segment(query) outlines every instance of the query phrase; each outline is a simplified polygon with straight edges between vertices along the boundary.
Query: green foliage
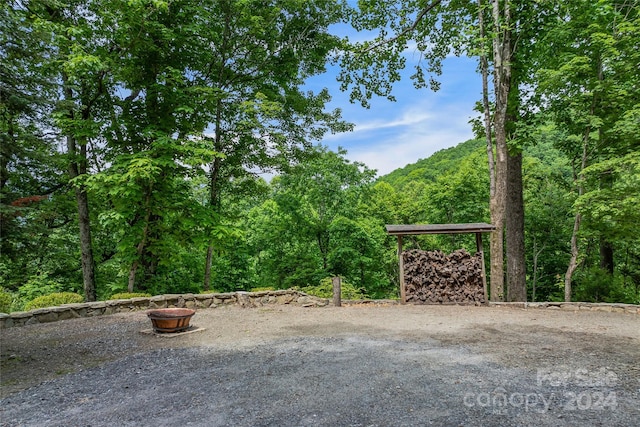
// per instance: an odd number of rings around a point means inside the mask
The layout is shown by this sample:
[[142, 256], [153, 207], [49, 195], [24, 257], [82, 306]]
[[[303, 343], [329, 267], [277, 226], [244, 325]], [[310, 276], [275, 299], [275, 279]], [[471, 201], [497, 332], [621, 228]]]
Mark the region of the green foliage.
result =
[[112, 295], [109, 299], [113, 300], [120, 299], [128, 299], [140, 297], [151, 297], [152, 295], [148, 293], [135, 293], [124, 292], [120, 293], [116, 293]]
[[370, 99], [375, 95], [395, 100], [392, 91], [394, 83], [400, 80], [400, 71], [406, 67], [406, 46], [416, 43], [416, 50], [420, 52], [420, 60], [415, 66], [415, 72], [411, 77], [416, 88], [430, 87], [434, 92], [439, 89], [438, 77], [442, 72], [442, 61], [452, 53], [458, 55], [477, 49], [478, 41], [471, 37], [472, 21], [477, 14], [475, 3], [454, 1], [450, 2], [432, 2], [428, 8], [422, 1], [389, 0], [391, 1], [359, 1], [356, 5], [350, 4], [345, 7], [345, 16], [356, 30], [372, 34], [364, 40], [350, 43], [347, 41], [340, 51], [339, 59], [341, 67], [339, 78], [342, 90], [350, 90], [351, 102], [357, 101], [368, 108]]
[[571, 184], [571, 168], [561, 152], [552, 145], [557, 133], [542, 127], [536, 137], [537, 144], [526, 148], [523, 163], [523, 194], [525, 206], [525, 246], [526, 250], [527, 280], [530, 301], [542, 301], [553, 300], [562, 288], [558, 288], [559, 277], [566, 271], [569, 255], [568, 244], [573, 226], [573, 213], [572, 206], [575, 196], [570, 192]]
[[626, 286], [620, 276], [613, 276], [603, 269], [597, 267], [593, 267], [577, 273], [575, 279], [575, 300], [580, 301], [592, 302], [625, 303], [636, 304], [640, 303], [640, 297], [634, 287]]
[[223, 292], [246, 291], [258, 285], [254, 278], [252, 266], [253, 261], [242, 242], [238, 242], [238, 245], [233, 249], [223, 252], [218, 252], [213, 261], [211, 284], [212, 288], [217, 289]]
[[[640, 191], [640, 150], [623, 156], [602, 161], [583, 169], [583, 175], [587, 184], [592, 190], [579, 197], [576, 202], [577, 210], [583, 213], [586, 225], [593, 230], [597, 230], [608, 238], [619, 242], [629, 240], [637, 240], [638, 223], [640, 225]], [[604, 186], [603, 179], [607, 180], [610, 184]]]
[[64, 304], [76, 303], [80, 303], [84, 302], [84, 297], [80, 294], [69, 292], [60, 292], [41, 296], [34, 299], [26, 304], [24, 308], [26, 311], [35, 309], [39, 308], [43, 308], [57, 306]]
[[273, 291], [275, 291], [275, 289], [274, 287], [262, 286], [264, 287], [259, 287], [251, 288], [250, 291], [253, 292]]
[[[582, 289], [580, 297], [600, 299], [616, 286], [606, 285], [600, 276], [591, 270], [597, 265], [608, 265], [614, 277], [621, 272], [626, 279], [626, 263], [621, 263], [621, 254], [637, 241], [638, 203], [637, 190], [640, 171], [638, 167], [638, 100], [640, 96], [640, 74], [636, 71], [640, 56], [637, 47], [637, 41], [640, 34], [640, 18], [636, 3], [617, 4], [607, 0], [595, 2], [569, 1], [565, 3], [565, 12], [569, 18], [550, 21], [539, 46], [542, 52], [536, 65], [536, 95], [531, 99], [546, 100], [536, 105], [543, 108], [540, 114], [552, 121], [558, 131], [555, 146], [564, 153], [571, 166], [574, 178], [572, 199], [577, 217], [582, 220], [578, 234], [578, 259], [592, 277], [577, 283]], [[600, 251], [589, 250], [595, 245], [600, 246]]]
[[80, 290], [80, 285], [72, 286], [66, 285], [57, 279], [51, 278], [49, 273], [45, 272], [29, 277], [29, 280], [19, 288], [18, 294], [21, 301], [30, 301], [40, 296], [43, 296], [48, 294], [69, 291], [76, 291]]
[[[488, 195], [489, 181], [486, 154], [482, 149], [477, 149], [460, 160], [457, 167], [439, 175], [432, 184], [428, 185], [423, 196], [426, 221], [428, 223], [439, 224], [489, 222]], [[449, 252], [463, 247], [475, 252], [475, 235], [459, 235], [453, 234], [438, 237], [439, 248]]]
[[389, 282], [385, 274], [385, 263], [382, 257], [385, 237], [383, 227], [378, 221], [366, 219], [363, 215], [365, 202], [374, 174], [363, 165], [345, 160], [345, 151], [332, 152], [323, 147], [317, 147], [306, 163], [294, 166], [273, 182], [273, 198], [251, 211], [248, 224], [252, 237], [248, 243], [258, 257], [255, 270], [259, 275], [258, 282], [272, 284], [278, 288], [301, 287], [318, 282], [329, 274], [339, 274], [358, 286], [383, 290]]
[[[330, 95], [324, 89], [318, 93], [299, 90], [306, 78], [325, 71], [327, 55], [339, 45], [339, 38], [329, 33], [327, 28], [340, 19], [340, 4], [318, 0], [302, 2], [189, 2], [101, 1], [91, 2], [30, 2], [27, 8], [15, 2], [3, 3], [0, 30], [1, 59], [9, 80], [2, 90], [0, 116], [2, 194], [0, 210], [3, 222], [2, 254], [9, 257], [10, 288], [17, 289], [34, 273], [34, 264], [49, 271], [52, 277], [79, 279], [79, 252], [67, 249], [78, 246], [73, 197], [66, 204], [57, 199], [46, 217], [31, 206], [24, 207], [31, 215], [22, 221], [10, 203], [24, 197], [58, 196], [70, 190], [89, 191], [92, 216], [90, 222], [97, 262], [98, 295], [105, 296], [124, 287], [158, 291], [189, 291], [202, 280], [204, 255], [211, 244], [221, 253], [234, 239], [234, 217], [227, 218], [220, 199], [238, 188], [238, 183], [251, 181], [256, 168], [275, 169], [303, 156], [305, 147], [328, 131], [348, 130], [338, 111], [324, 111]], [[56, 151], [60, 141], [41, 136], [69, 137], [66, 156]], [[204, 200], [198, 198], [197, 185], [211, 186]], [[61, 239], [49, 246], [55, 233]], [[42, 267], [43, 259], [55, 265]]]
[[[320, 281], [319, 285], [302, 287], [300, 289], [302, 292], [322, 298], [327, 298], [331, 299], [333, 296], [333, 283], [331, 277], [326, 277]], [[341, 299], [354, 300], [367, 299], [368, 297], [364, 289], [357, 289], [354, 285], [342, 280], [341, 285]]]
[[355, 220], [344, 217], [339, 217], [331, 224], [330, 229], [331, 236], [337, 243], [335, 249], [331, 251], [329, 261], [332, 271], [343, 277], [356, 288], [366, 290], [367, 294], [374, 298], [388, 298], [396, 294], [396, 287], [390, 277], [395, 273], [395, 257], [390, 255], [385, 246], [386, 238], [384, 229], [375, 218], [359, 218]]
[[8, 292], [2, 287], [0, 287], [0, 313], [10, 313], [12, 310], [13, 298], [12, 294]]

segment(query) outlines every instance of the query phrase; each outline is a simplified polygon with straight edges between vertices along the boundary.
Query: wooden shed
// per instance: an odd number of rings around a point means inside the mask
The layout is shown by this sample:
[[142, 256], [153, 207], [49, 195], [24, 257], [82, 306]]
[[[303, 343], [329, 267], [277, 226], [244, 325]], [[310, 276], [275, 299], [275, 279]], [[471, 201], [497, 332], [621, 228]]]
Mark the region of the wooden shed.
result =
[[486, 274], [484, 262], [484, 255], [482, 237], [482, 233], [488, 233], [493, 231], [497, 228], [491, 224], [483, 223], [470, 223], [466, 224], [433, 224], [411, 225], [386, 225], [387, 234], [397, 236], [398, 242], [398, 249], [400, 289], [401, 302], [406, 304], [406, 292], [404, 275], [403, 248], [403, 236], [408, 235], [435, 234], [459, 234], [474, 233], [476, 236], [476, 241], [477, 251], [480, 255], [482, 261], [481, 265], [482, 269], [482, 281], [485, 301], [488, 301]]

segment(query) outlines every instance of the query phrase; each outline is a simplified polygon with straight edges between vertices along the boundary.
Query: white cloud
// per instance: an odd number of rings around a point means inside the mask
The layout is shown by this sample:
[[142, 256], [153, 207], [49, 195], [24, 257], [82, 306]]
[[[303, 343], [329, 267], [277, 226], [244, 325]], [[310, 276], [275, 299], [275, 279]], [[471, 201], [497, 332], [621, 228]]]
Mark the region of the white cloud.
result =
[[473, 137], [471, 127], [468, 122], [473, 113], [470, 106], [462, 104], [449, 104], [444, 106], [432, 105], [428, 102], [421, 102], [398, 112], [398, 117], [391, 117], [386, 121], [379, 119], [357, 124], [354, 132], [336, 135], [324, 141], [332, 148], [339, 146], [347, 147], [349, 160], [363, 162], [369, 167], [378, 171], [378, 175], [384, 175], [394, 170], [428, 157], [436, 151], [456, 145]]
[[412, 108], [403, 112], [399, 117], [388, 120], [379, 119], [360, 122], [356, 122], [353, 132], [367, 132], [384, 129], [400, 127], [415, 126], [419, 126], [429, 120], [433, 116], [428, 112]]

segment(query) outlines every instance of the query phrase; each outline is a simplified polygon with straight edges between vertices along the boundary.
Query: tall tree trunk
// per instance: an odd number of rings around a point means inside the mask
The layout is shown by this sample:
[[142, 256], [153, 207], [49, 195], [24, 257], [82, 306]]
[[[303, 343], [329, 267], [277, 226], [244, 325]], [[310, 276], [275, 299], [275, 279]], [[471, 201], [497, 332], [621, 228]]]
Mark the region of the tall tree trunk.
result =
[[[215, 210], [219, 208], [219, 195], [218, 182], [221, 164], [221, 159], [217, 157], [211, 164], [210, 181], [210, 198], [209, 203], [213, 215]], [[203, 290], [208, 291], [211, 285], [211, 271], [213, 258], [214, 244], [213, 240], [210, 240], [207, 249], [205, 264], [205, 268], [203, 284]], [[216, 135], [219, 133], [216, 130]]]
[[[210, 165], [209, 198], [209, 205], [213, 215], [220, 206], [219, 183], [222, 162], [220, 157], [215, 157]], [[211, 271], [213, 258], [214, 244], [213, 240], [210, 240], [207, 249], [205, 264], [205, 268], [203, 284], [203, 290], [208, 291], [211, 285]], [[222, 106], [220, 100], [217, 107], [215, 127], [214, 148], [218, 154], [221, 150], [221, 125], [222, 119], [221, 112]]]
[[574, 220], [574, 225], [570, 244], [571, 250], [571, 254], [570, 259], [567, 270], [565, 274], [564, 281], [564, 294], [565, 302], [571, 302], [572, 286], [571, 287], [572, 276], [578, 266], [578, 258], [579, 250], [577, 240], [581, 222], [581, 213], [576, 213]]
[[[522, 149], [516, 145], [508, 148], [507, 163], [507, 196], [505, 212], [506, 218], [506, 231], [507, 285], [507, 300], [513, 302], [525, 302], [527, 298], [526, 275], [525, 244], [524, 234], [525, 230], [524, 219], [523, 181], [522, 172]], [[520, 119], [520, 100], [521, 96], [519, 83], [522, 76], [516, 50], [512, 47], [509, 54], [509, 60], [511, 64], [511, 75], [508, 99], [507, 113], [505, 126], [508, 140], [513, 141], [517, 134], [517, 126]]]
[[482, 0], [478, 0], [478, 15], [480, 34], [482, 46], [481, 47], [480, 66], [482, 78], [482, 101], [484, 113], [484, 118], [486, 145], [490, 183], [490, 219], [492, 224], [496, 226], [496, 231], [490, 234], [490, 300], [494, 301], [498, 301], [502, 300], [503, 290], [503, 280], [504, 274], [503, 267], [503, 236], [502, 215], [496, 189], [496, 165], [497, 161], [493, 146], [492, 127], [492, 122], [489, 99], [488, 78], [489, 71], [487, 55], [485, 47], [484, 5]]
[[[212, 161], [210, 165], [209, 196], [209, 204], [213, 216], [220, 207], [219, 182], [222, 164], [221, 158], [217, 154], [222, 152], [222, 119], [223, 107], [222, 100], [220, 99], [216, 102], [214, 148], [216, 152], [216, 156]], [[227, 2], [221, 4], [225, 15], [224, 29], [222, 35], [222, 46], [219, 52], [228, 52], [228, 42], [231, 36], [231, 11]], [[211, 281], [211, 272], [214, 248], [214, 242], [210, 239], [207, 249], [203, 282], [203, 288], [206, 292], [210, 289]], [[227, 58], [224, 56], [219, 59], [220, 66], [217, 70], [217, 78], [219, 82], [225, 81], [224, 77]]]
[[[614, 248], [612, 244], [605, 235], [600, 235], [599, 243], [600, 261], [600, 267], [604, 270], [611, 276], [610, 279], [612, 282], [614, 270]], [[600, 176], [600, 188], [605, 188], [610, 191], [613, 186], [613, 174], [609, 170]], [[600, 143], [602, 143], [604, 136], [602, 129], [600, 129], [599, 134]]]
[[[78, 212], [79, 232], [84, 291], [86, 301], [95, 301], [97, 297], [96, 293], [95, 272], [95, 267], [92, 248], [88, 195], [82, 184], [76, 184], [75, 191]], [[86, 173], [86, 144], [81, 146], [79, 151], [74, 137], [70, 135], [66, 137], [69, 159], [69, 175], [72, 180]]]
[[[81, 262], [83, 277], [84, 292], [86, 301], [95, 301], [97, 298], [95, 276], [95, 265], [92, 248], [92, 244], [88, 195], [83, 184], [76, 183], [75, 190], [78, 214], [80, 247], [81, 253]], [[67, 154], [69, 158], [68, 170], [70, 181], [87, 174], [87, 147], [86, 142], [79, 144], [74, 135], [69, 134], [66, 136]], [[74, 98], [72, 89], [68, 86], [68, 78], [66, 73], [62, 73], [63, 88], [65, 101], [72, 102]], [[73, 120], [75, 118], [73, 110], [67, 113], [69, 119]]]
[[213, 255], [213, 243], [209, 242], [207, 249], [205, 264], [205, 269], [203, 287], [203, 291], [210, 291], [211, 276], [211, 272]]
[[[221, 158], [216, 157], [211, 164], [210, 181], [210, 192], [209, 205], [213, 216], [216, 210], [219, 208], [219, 192], [218, 183], [221, 165]], [[214, 249], [214, 241], [210, 240], [207, 247], [203, 285], [203, 291], [209, 291], [211, 286], [211, 273]], [[219, 134], [218, 127], [216, 127], [216, 140], [219, 141]], [[216, 150], [220, 143], [216, 142]]]
[[490, 200], [490, 207], [491, 223], [497, 228], [490, 234], [490, 297], [491, 301], [504, 301], [504, 222], [506, 191], [506, 186], [503, 178], [506, 174], [504, 162], [501, 158], [499, 150], [496, 150], [498, 154], [496, 158], [496, 193]]
[[[578, 240], [578, 234], [581, 223], [581, 216], [580, 212], [576, 212], [574, 219], [574, 225], [570, 244], [571, 250], [571, 254], [567, 270], [565, 273], [564, 282], [564, 294], [565, 302], [571, 302], [572, 287], [571, 284], [573, 274], [578, 266], [578, 257], [579, 253]], [[581, 172], [586, 167], [588, 151], [588, 142], [590, 131], [588, 127], [583, 136], [583, 147], [580, 169]], [[576, 182], [578, 191], [578, 196], [581, 196], [584, 192], [583, 184], [579, 180], [579, 174], [574, 170], [574, 182]]]
[[522, 152], [518, 150], [516, 154], [509, 154], [507, 162], [507, 204], [506, 225], [507, 265], [507, 300], [513, 302], [522, 302], [526, 301], [527, 294], [526, 285], [525, 250], [524, 237], [524, 210], [522, 172]]
[[145, 198], [145, 215], [143, 233], [139, 242], [136, 248], [136, 258], [130, 268], [128, 278], [128, 292], [130, 293], [134, 292], [134, 290], [136, 279], [136, 275], [146, 244], [148, 236], [151, 213], [151, 193], [152, 189], [150, 187]]
[[601, 236], [599, 244], [600, 254], [600, 267], [612, 276], [614, 272], [614, 250], [613, 246], [605, 237]]
[[507, 124], [508, 102], [511, 86], [511, 69], [510, 62], [512, 50], [509, 26], [511, 21], [509, 4], [506, 0], [501, 11], [499, 0], [492, 0], [492, 14], [494, 30], [493, 43], [495, 104], [494, 125], [496, 143], [495, 174], [495, 192], [491, 198], [490, 202], [491, 220], [496, 229], [491, 235], [490, 243], [491, 255], [490, 269], [491, 273], [491, 301], [504, 301], [504, 238], [505, 216], [507, 197]]
[[533, 240], [533, 248], [532, 259], [533, 263], [532, 280], [532, 297], [531, 301], [536, 303], [536, 294], [538, 278], [538, 261], [540, 256], [546, 245], [544, 243], [538, 250], [537, 240], [534, 235]]

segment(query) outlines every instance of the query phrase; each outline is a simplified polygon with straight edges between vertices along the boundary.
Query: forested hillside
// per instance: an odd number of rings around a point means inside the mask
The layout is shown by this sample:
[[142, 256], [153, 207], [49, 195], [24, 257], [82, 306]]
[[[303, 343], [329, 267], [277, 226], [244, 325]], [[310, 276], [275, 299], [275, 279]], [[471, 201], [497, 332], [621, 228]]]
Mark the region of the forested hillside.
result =
[[395, 170], [379, 179], [386, 182], [399, 189], [409, 182], [422, 180], [431, 182], [441, 175], [457, 168], [463, 159], [480, 148], [485, 146], [485, 142], [480, 139], [475, 139], [460, 143], [450, 148], [444, 149], [437, 152], [425, 159], [421, 159], [416, 162]]
[[[384, 224], [500, 222], [500, 232], [492, 233], [490, 256], [497, 299], [640, 302], [640, 103], [640, 16], [637, 2], [501, 2], [502, 10], [464, 2], [360, 2], [358, 6], [322, 0], [258, 2], [230, 1], [19, 0], [2, 3], [0, 22], [0, 311], [22, 310], [40, 296], [71, 291], [60, 301], [105, 299], [122, 292], [171, 293], [296, 287], [317, 293], [329, 292], [331, 276], [344, 277], [346, 297], [396, 298], [398, 293], [395, 239], [386, 236]], [[442, 59], [453, 52], [477, 58], [486, 83], [490, 71], [496, 84], [491, 95], [485, 86], [481, 120], [473, 122], [480, 139], [465, 142], [379, 178], [366, 165], [348, 161], [344, 151], [332, 152], [319, 143], [327, 132], [347, 132], [353, 127], [342, 120], [339, 110], [327, 111], [329, 92], [303, 90], [306, 78], [322, 73], [330, 60], [343, 66], [342, 87], [364, 105], [372, 95], [390, 96], [408, 41], [416, 39], [426, 62], [415, 74], [417, 90], [436, 85]], [[396, 37], [352, 43], [330, 33], [332, 23], [350, 24], [359, 30], [384, 28], [390, 16]], [[407, 246], [448, 251], [476, 246], [471, 236], [455, 235], [407, 239]], [[512, 28], [498, 12], [511, 8], [519, 23]], [[495, 20], [498, 32], [483, 26], [486, 18]], [[260, 177], [263, 172], [275, 177], [269, 182]], [[513, 61], [499, 60], [506, 52]]]

